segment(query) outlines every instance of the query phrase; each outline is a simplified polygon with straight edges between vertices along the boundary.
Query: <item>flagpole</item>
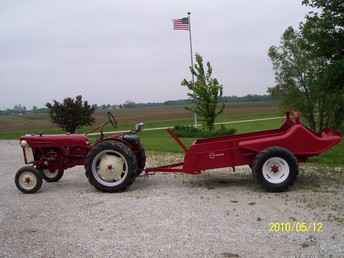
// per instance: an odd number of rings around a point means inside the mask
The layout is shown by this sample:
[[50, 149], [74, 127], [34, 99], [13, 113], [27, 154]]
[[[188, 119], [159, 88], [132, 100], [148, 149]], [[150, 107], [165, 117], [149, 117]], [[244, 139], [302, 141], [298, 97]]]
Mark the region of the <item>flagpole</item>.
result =
[[[189, 33], [189, 39], [190, 49], [191, 65], [192, 69], [194, 67], [193, 58], [193, 54], [192, 41], [191, 24], [191, 12], [189, 12], [187, 13], [188, 17]], [[197, 114], [194, 112], [193, 114], [194, 126], [197, 127]], [[194, 75], [191, 71], [192, 75], [192, 81], [193, 87], [195, 82], [194, 79]]]

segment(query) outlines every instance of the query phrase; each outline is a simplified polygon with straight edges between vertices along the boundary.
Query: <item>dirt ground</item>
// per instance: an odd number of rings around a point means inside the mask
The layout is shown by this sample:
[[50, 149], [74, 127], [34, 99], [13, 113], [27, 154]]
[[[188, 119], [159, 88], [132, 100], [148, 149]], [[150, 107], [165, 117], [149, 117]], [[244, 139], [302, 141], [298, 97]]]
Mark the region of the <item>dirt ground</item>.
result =
[[[87, 182], [82, 166], [67, 171], [59, 183], [44, 183], [40, 192], [32, 195], [24, 195], [17, 190], [13, 181], [15, 172], [22, 164], [22, 158], [17, 141], [0, 141], [0, 257], [174, 257], [340, 257], [344, 257], [344, 170], [340, 168], [319, 168], [309, 165], [303, 166], [298, 181], [289, 192], [272, 194], [265, 192], [255, 183], [248, 168], [241, 168], [234, 174], [230, 169], [208, 172], [198, 176], [160, 174], [146, 177], [139, 177], [127, 192], [116, 194], [109, 194], [98, 192]], [[316, 223], [316, 233], [311, 226], [306, 232], [270, 232], [270, 223]], [[165, 164], [176, 160], [176, 155], [149, 153], [149, 165]]]

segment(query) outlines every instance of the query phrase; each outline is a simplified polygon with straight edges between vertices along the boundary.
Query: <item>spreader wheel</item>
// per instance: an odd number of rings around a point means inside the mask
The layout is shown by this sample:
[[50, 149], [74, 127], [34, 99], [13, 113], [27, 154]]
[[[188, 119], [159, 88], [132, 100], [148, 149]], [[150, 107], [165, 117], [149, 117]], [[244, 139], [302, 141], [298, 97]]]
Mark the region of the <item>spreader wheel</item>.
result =
[[281, 192], [287, 190], [289, 186], [293, 185], [298, 173], [298, 165], [297, 160], [293, 154], [288, 150], [284, 148], [278, 147], [273, 147], [265, 150], [259, 153], [256, 157], [255, 161], [253, 165], [253, 171], [254, 175], [259, 183], [268, 191], [273, 192]]
[[55, 182], [59, 181], [62, 177], [64, 173], [64, 170], [62, 170], [56, 169], [56, 170], [52, 172], [48, 169], [42, 169], [42, 175], [45, 181], [48, 182]]
[[119, 192], [123, 191], [135, 181], [137, 170], [137, 163], [135, 155], [129, 147], [120, 142], [115, 142], [107, 141], [96, 145], [89, 153], [87, 156], [85, 166], [88, 179], [91, 184], [99, 190], [106, 192]]
[[17, 187], [21, 192], [26, 193], [34, 193], [38, 191], [41, 187], [42, 183], [42, 176], [39, 170], [32, 166], [26, 166], [21, 168], [17, 171], [17, 172], [15, 176], [15, 183]]

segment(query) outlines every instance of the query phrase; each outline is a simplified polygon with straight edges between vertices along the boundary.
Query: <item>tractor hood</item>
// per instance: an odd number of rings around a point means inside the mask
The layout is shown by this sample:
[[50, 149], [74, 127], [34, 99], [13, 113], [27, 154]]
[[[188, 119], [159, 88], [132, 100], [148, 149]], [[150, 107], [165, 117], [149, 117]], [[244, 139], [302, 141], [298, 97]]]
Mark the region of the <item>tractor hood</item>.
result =
[[87, 136], [83, 134], [61, 134], [57, 135], [26, 135], [21, 137], [20, 140], [21, 145], [25, 141], [32, 147], [39, 146], [43, 147], [45, 145], [52, 147], [74, 146], [85, 146], [90, 145], [89, 140]]

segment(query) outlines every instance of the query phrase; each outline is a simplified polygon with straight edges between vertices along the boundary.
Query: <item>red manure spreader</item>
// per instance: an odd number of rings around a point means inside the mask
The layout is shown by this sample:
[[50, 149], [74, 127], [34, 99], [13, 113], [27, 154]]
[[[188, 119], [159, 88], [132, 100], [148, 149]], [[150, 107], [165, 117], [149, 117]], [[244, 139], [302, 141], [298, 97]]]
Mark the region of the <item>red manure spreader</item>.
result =
[[284, 191], [295, 182], [298, 174], [298, 162], [304, 162], [308, 158], [325, 152], [341, 141], [341, 133], [329, 128], [317, 133], [304, 126], [300, 121], [300, 115], [296, 112], [287, 112], [285, 121], [279, 129], [202, 139], [195, 140], [188, 149], [170, 128], [167, 131], [185, 152], [184, 162], [151, 168], [145, 168], [146, 158], [144, 149], [137, 134], [143, 128], [143, 123], [137, 124], [135, 129], [129, 132], [115, 134], [106, 138], [102, 132], [105, 125], [110, 122], [114, 126], [118, 123], [112, 114], [108, 113], [108, 121], [99, 127], [101, 137], [92, 145], [86, 134], [44, 135], [27, 135], [20, 138], [20, 144], [23, 149], [24, 158], [26, 165], [19, 169], [15, 177], [15, 182], [19, 190], [25, 193], [34, 193], [40, 189], [43, 179], [48, 182], [57, 182], [63, 175], [65, 169], [80, 165], [85, 166], [86, 174], [90, 183], [98, 189], [107, 192], [118, 192], [123, 191], [132, 184], [137, 176], [142, 173], [166, 172], [171, 173], [184, 173], [196, 175], [205, 170], [246, 165], [250, 166], [254, 176], [257, 180], [267, 191], [276, 192]]

